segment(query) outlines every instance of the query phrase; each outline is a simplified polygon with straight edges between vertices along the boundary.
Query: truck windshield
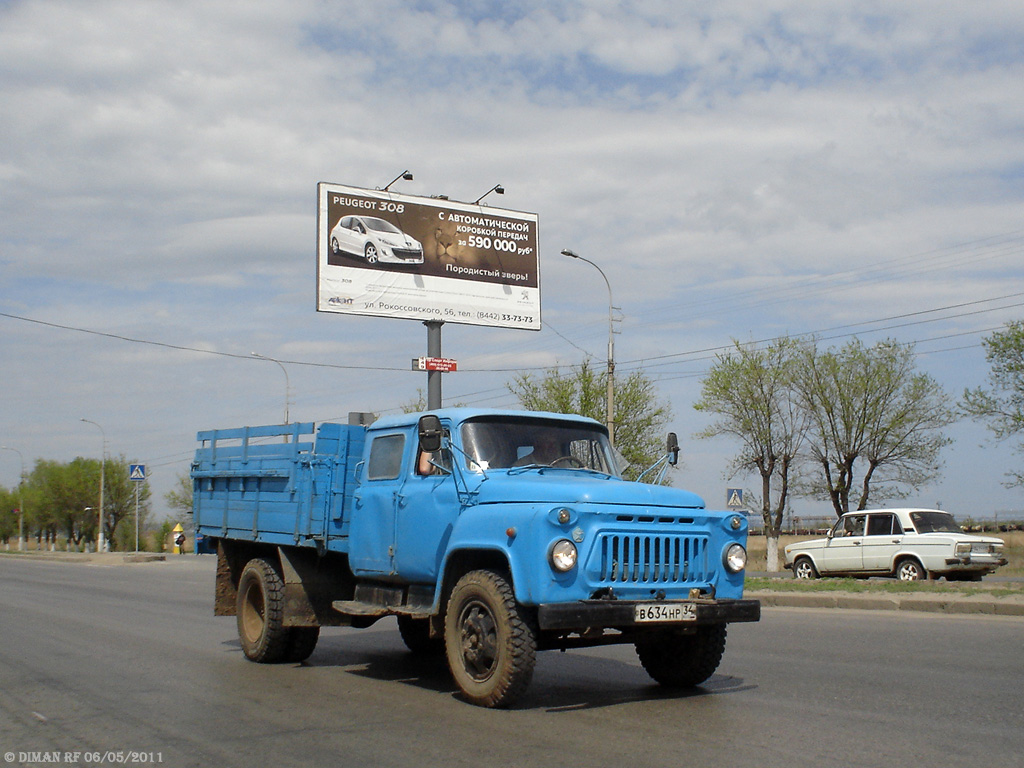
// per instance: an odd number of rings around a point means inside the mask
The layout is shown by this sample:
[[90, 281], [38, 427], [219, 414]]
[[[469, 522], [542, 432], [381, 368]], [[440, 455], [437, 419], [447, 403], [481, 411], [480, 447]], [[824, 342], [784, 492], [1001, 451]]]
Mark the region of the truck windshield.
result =
[[959, 533], [962, 531], [955, 522], [954, 518], [949, 513], [937, 511], [915, 511], [910, 513], [911, 519], [919, 533], [940, 532]]
[[487, 418], [465, 422], [461, 428], [463, 448], [466, 453], [466, 468], [471, 471], [535, 466], [590, 470], [618, 477], [619, 471], [616, 465], [605, 432], [596, 426], [540, 419]]

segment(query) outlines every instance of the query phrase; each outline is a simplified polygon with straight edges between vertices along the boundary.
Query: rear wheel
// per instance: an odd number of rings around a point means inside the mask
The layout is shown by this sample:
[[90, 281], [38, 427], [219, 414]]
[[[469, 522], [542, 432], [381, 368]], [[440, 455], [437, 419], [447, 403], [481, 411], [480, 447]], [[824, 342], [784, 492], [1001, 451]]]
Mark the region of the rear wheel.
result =
[[652, 633], [637, 640], [635, 646], [641, 664], [651, 677], [662, 686], [673, 688], [694, 687], [706, 681], [716, 670], [724, 653], [727, 630], [725, 623], [698, 627], [694, 634], [680, 635], [667, 631]]
[[445, 645], [449, 666], [456, 683], [470, 702], [484, 707], [507, 707], [526, 690], [532, 678], [536, 658], [537, 631], [529, 616], [517, 603], [511, 587], [502, 575], [487, 569], [466, 573], [457, 583], [448, 602], [445, 620]]
[[908, 558], [900, 561], [897, 565], [896, 572], [897, 578], [902, 581], [913, 581], [924, 580], [928, 578], [928, 573], [917, 559]]
[[288, 630], [289, 634], [286, 651], [283, 660], [292, 663], [299, 663], [306, 660], [314, 651], [318, 642], [321, 627], [293, 627]]
[[401, 615], [397, 617], [399, 631], [402, 639], [409, 651], [416, 655], [427, 656], [438, 656], [444, 653], [444, 642], [442, 637], [430, 637], [429, 619], [417, 619]]
[[243, 570], [239, 581], [236, 608], [238, 632], [243, 652], [250, 660], [261, 663], [275, 663], [284, 660], [288, 651], [292, 630], [283, 626], [284, 600], [284, 583], [279, 573], [268, 560], [256, 558], [247, 563]]

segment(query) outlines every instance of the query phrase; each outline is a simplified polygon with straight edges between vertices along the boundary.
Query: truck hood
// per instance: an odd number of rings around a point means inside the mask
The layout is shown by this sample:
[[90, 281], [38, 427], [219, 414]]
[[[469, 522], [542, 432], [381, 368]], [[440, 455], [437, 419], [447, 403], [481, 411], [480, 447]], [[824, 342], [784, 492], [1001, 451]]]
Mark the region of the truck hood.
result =
[[477, 504], [499, 503], [590, 504], [626, 505], [636, 507], [683, 508], [703, 509], [705, 505], [701, 497], [689, 491], [668, 487], [620, 480], [602, 475], [572, 470], [546, 468], [541, 470], [515, 471], [511, 474], [501, 471], [488, 471], [486, 480], [476, 485], [482, 477], [469, 475], [469, 487], [478, 489]]

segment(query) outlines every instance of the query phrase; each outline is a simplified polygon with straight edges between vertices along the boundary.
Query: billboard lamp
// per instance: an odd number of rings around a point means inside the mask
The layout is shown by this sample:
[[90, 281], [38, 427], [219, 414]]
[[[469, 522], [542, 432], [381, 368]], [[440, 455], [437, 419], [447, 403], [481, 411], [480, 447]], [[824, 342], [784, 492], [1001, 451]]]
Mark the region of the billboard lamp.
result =
[[383, 191], [388, 191], [390, 186], [396, 182], [401, 179], [408, 181], [412, 181], [414, 177], [412, 173], [407, 169], [397, 176], [383, 188]]
[[497, 184], [477, 199], [473, 204], [479, 204], [483, 199], [485, 197], [492, 192], [495, 192], [496, 194], [503, 195], [505, 191], [503, 186], [501, 184]]

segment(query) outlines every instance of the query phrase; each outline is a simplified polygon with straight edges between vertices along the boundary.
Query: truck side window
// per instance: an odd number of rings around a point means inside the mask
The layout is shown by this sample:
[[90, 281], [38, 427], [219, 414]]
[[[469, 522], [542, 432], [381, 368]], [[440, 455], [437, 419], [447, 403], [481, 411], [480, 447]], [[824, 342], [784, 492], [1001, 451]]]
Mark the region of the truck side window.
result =
[[451, 456], [449, 450], [442, 450], [431, 453], [420, 450], [417, 455], [416, 475], [427, 476], [449, 474], [451, 470]]
[[367, 480], [385, 480], [397, 478], [400, 474], [404, 449], [405, 436], [401, 434], [376, 437], [371, 445], [367, 469]]

